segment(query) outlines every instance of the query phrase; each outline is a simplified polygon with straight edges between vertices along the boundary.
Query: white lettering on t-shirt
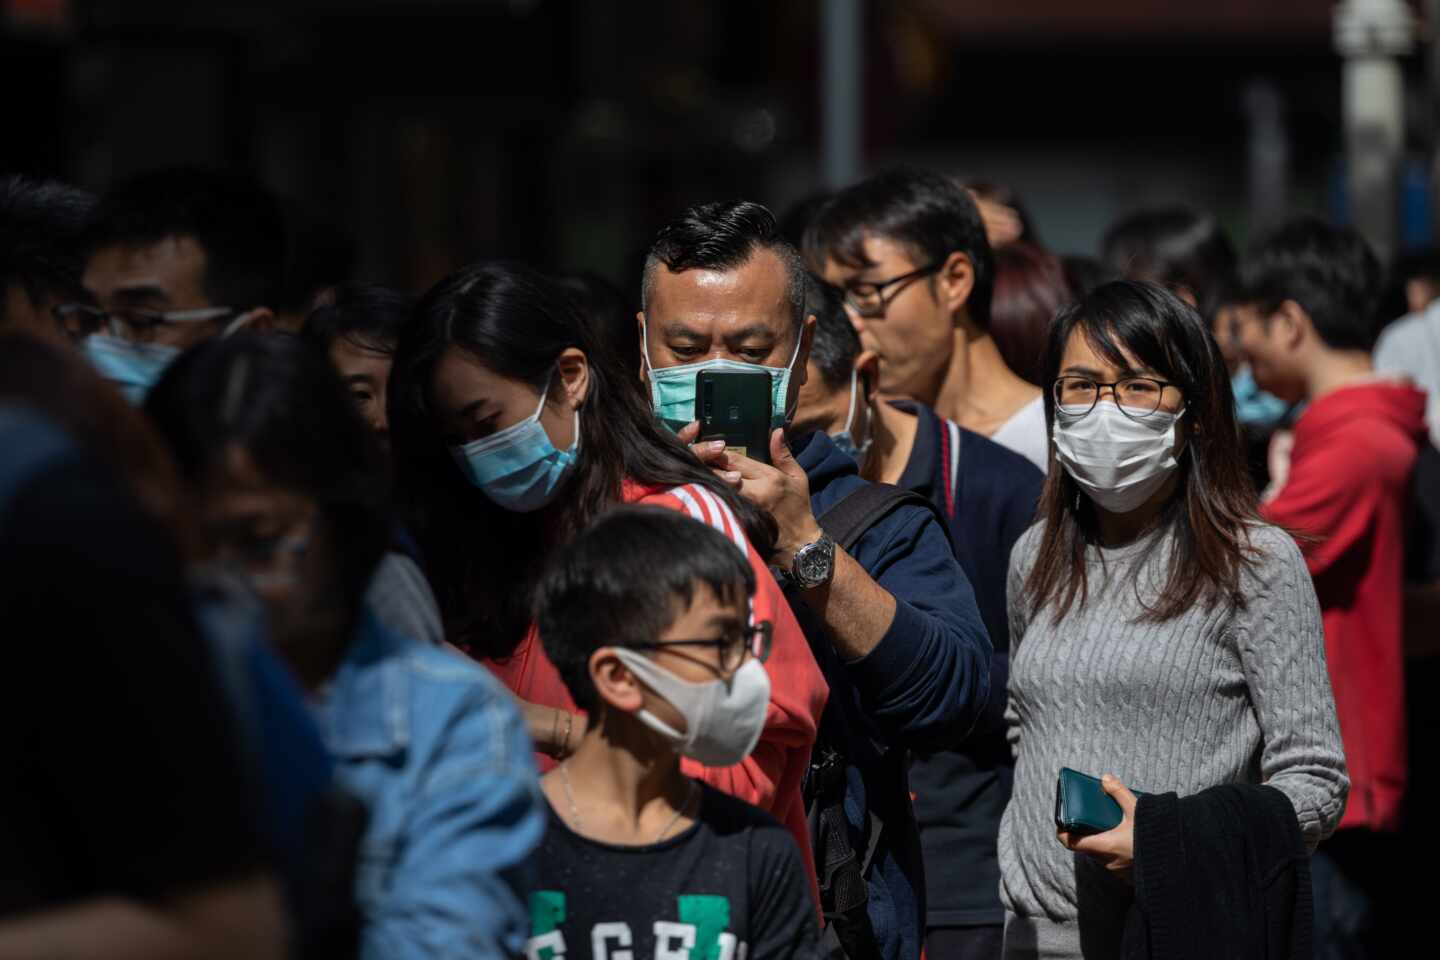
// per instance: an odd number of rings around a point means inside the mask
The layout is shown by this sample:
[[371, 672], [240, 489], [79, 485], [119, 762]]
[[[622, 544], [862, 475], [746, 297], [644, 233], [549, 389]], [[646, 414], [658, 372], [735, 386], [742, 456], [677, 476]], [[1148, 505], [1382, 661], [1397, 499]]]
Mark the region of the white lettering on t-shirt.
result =
[[690, 924], [667, 921], [655, 921], [653, 928], [655, 943], [655, 951], [654, 960], [689, 960], [689, 955], [695, 944], [696, 928]]
[[736, 948], [739, 941], [734, 933], [726, 931], [718, 934], [718, 943], [719, 949], [718, 960], [744, 960], [745, 951], [744, 944], [740, 945], [740, 957], [736, 958]]
[[632, 946], [632, 933], [626, 922], [603, 922], [595, 925], [592, 929], [592, 960], [633, 960], [633, 955], [630, 949], [617, 949], [611, 953], [606, 941], [613, 940], [618, 948], [628, 948]]
[[562, 930], [557, 929], [532, 937], [526, 943], [526, 953], [528, 960], [542, 960], [541, 951], [547, 948], [551, 950], [550, 960], [563, 960], [566, 952], [566, 945]]

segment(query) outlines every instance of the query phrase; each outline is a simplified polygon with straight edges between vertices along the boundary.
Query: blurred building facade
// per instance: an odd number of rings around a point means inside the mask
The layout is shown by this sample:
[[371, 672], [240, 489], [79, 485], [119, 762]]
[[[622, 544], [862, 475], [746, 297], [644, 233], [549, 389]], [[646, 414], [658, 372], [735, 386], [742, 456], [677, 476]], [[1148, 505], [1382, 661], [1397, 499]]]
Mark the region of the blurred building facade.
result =
[[[174, 0], [5, 0], [0, 67], [10, 95], [12, 128], [0, 152], [0, 169], [61, 175], [97, 189], [121, 174], [162, 163], [189, 162], [254, 168], [285, 199], [318, 272], [346, 271], [418, 289], [471, 258], [506, 254], [562, 269], [591, 269], [629, 285], [641, 250], [658, 224], [695, 200], [748, 196], [781, 209], [821, 186], [821, 0], [666, 3], [606, 0], [265, 0], [197, 4]], [[1208, 0], [1203, 5], [1144, 0], [1016, 0], [1003, 4], [896, 0], [862, 3], [862, 167], [909, 161], [1011, 185], [1026, 199], [1044, 240], [1061, 252], [1088, 252], [1110, 219], [1143, 204], [1187, 202], [1213, 209], [1242, 236], [1256, 220], [1295, 208], [1331, 212], [1343, 204], [1340, 60], [1333, 48], [1331, 3], [1309, 0]], [[1422, 65], [1414, 58], [1409, 151], [1429, 155]]]

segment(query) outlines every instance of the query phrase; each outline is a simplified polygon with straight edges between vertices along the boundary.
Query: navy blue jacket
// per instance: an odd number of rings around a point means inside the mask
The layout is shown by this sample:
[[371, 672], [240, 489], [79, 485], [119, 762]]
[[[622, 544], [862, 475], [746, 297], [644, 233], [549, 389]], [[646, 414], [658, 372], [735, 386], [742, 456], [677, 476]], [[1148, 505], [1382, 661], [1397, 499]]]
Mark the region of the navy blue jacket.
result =
[[[907, 752], [962, 739], [983, 711], [989, 696], [991, 646], [970, 585], [953, 554], [946, 532], [929, 509], [903, 505], [871, 528], [856, 544], [852, 557], [897, 601], [893, 622], [877, 646], [860, 661], [843, 662], [815, 616], [796, 610], [831, 691], [822, 722], [822, 736], [840, 745], [848, 761], [845, 811], [854, 848], [862, 856], [869, 844], [872, 814], [884, 823], [869, 875], [869, 914], [885, 960], [913, 960], [920, 955], [924, 929], [924, 876], [917, 829], [909, 795]], [[854, 462], [822, 433], [813, 433], [792, 444], [792, 451], [809, 478], [812, 509], [817, 518], [864, 483]]]
[[909, 460], [897, 485], [930, 499], [947, 518], [959, 561], [975, 589], [978, 604], [993, 643], [990, 703], [968, 739], [935, 752], [919, 751], [910, 773], [926, 866], [928, 927], [969, 926], [1004, 922], [999, 895], [1000, 878], [996, 846], [1000, 821], [1011, 792], [1013, 761], [1005, 736], [1003, 715], [1008, 684], [1009, 646], [1006, 591], [1009, 556], [1016, 540], [1032, 523], [1045, 476], [1022, 455], [939, 417], [923, 404], [897, 402], [893, 405], [919, 417]]

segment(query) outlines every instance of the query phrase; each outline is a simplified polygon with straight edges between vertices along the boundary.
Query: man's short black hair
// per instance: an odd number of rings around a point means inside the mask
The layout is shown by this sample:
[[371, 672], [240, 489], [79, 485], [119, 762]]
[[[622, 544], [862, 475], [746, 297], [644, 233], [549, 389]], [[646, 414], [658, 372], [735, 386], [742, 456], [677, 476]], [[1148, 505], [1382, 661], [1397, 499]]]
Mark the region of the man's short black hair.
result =
[[718, 531], [680, 512], [658, 507], [621, 507], [604, 515], [565, 548], [543, 577], [537, 589], [535, 617], [542, 645], [578, 707], [593, 714], [600, 704], [587, 666], [592, 653], [602, 647], [636, 646], [653, 642], [688, 609], [700, 584], [708, 587], [724, 601], [744, 602], [754, 593], [755, 574], [737, 545]]
[[861, 350], [860, 339], [845, 309], [843, 291], [813, 274], [809, 274], [809, 288], [807, 299], [810, 313], [816, 317], [809, 358], [814, 363], [827, 387], [832, 390], [848, 388], [857, 358]]
[[1144, 209], [1123, 218], [1108, 228], [1102, 241], [1103, 263], [1114, 276], [1158, 282], [1172, 289], [1183, 288], [1191, 293], [1202, 316], [1211, 321], [1230, 295], [1236, 264], [1234, 248], [1217, 220], [1212, 216], [1184, 207]]
[[83, 267], [81, 236], [96, 199], [87, 192], [58, 181], [9, 176], [0, 179], [0, 293], [11, 285], [18, 285], [33, 303], [39, 306], [46, 298], [67, 299], [78, 295]]
[[823, 271], [827, 258], [854, 269], [872, 266], [863, 249], [866, 236], [884, 237], [902, 245], [918, 268], [943, 263], [952, 253], [961, 252], [969, 258], [974, 276], [973, 288], [966, 304], [971, 320], [983, 329], [988, 326], [994, 279], [993, 256], [978, 208], [968, 193], [955, 180], [934, 172], [910, 168], [897, 168], [866, 179], [840, 192], [822, 208], [805, 233], [804, 252], [811, 269]]
[[1322, 341], [1331, 349], [1372, 350], [1378, 331], [1376, 311], [1381, 281], [1381, 266], [1368, 244], [1354, 228], [1333, 226], [1320, 219], [1308, 216], [1291, 219], [1260, 238], [1250, 249], [1241, 268], [1237, 301], [1257, 305], [1268, 316], [1286, 300], [1293, 300], [1305, 310]]
[[403, 329], [414, 307], [414, 298], [404, 292], [384, 286], [360, 284], [340, 287], [324, 298], [305, 320], [302, 335], [306, 340], [326, 351], [337, 338], [343, 338], [362, 348], [387, 354], [393, 354]]
[[747, 201], [697, 203], [660, 230], [648, 251], [642, 277], [642, 309], [647, 309], [653, 295], [655, 270], [661, 265], [675, 273], [693, 269], [731, 271], [748, 263], [757, 250], [768, 250], [780, 258], [787, 276], [787, 296], [791, 303], [797, 335], [805, 317], [805, 267], [798, 251], [782, 237], [773, 214], [763, 205]]
[[285, 265], [285, 236], [283, 220], [277, 201], [262, 185], [248, 177], [193, 168], [171, 168], [142, 173], [118, 184], [102, 197], [85, 242], [90, 253], [109, 246], [149, 245], [170, 237], [193, 236], [206, 253], [204, 289], [212, 305], [244, 310], [278, 305]]

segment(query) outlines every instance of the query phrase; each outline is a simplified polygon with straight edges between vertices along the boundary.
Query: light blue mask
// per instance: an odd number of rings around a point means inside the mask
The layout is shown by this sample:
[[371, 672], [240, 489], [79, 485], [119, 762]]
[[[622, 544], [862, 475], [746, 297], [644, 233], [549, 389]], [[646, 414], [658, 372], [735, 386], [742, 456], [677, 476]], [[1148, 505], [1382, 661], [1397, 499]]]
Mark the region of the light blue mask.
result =
[[852, 431], [857, 408], [858, 388], [858, 370], [852, 370], [852, 378], [849, 408], [845, 428], [830, 437], [833, 444], [842, 452], [848, 455], [861, 466], [874, 438], [869, 436], [863, 444], [857, 445], [853, 438]]
[[143, 403], [147, 394], [181, 352], [178, 348], [159, 344], [141, 344], [107, 334], [96, 333], [87, 336], [83, 342], [83, 349], [92, 366], [106, 379], [117, 385], [131, 403], [138, 406]]
[[491, 435], [451, 449], [452, 455], [464, 475], [496, 505], [513, 512], [526, 513], [540, 509], [549, 504], [577, 461], [580, 445], [580, 426], [578, 409], [574, 420], [575, 441], [567, 451], [555, 449], [539, 418], [549, 390], [548, 380], [535, 413], [526, 419]]
[[788, 366], [781, 368], [724, 359], [715, 359], [657, 369], [651, 363], [648, 352], [648, 333], [642, 320], [642, 346], [650, 387], [653, 410], [662, 423], [674, 433], [696, 419], [695, 404], [696, 375], [703, 370], [749, 373], [763, 373], [771, 377], [771, 429], [785, 425], [790, 415], [787, 405], [790, 375], [799, 351], [800, 341], [798, 335], [794, 353]]

